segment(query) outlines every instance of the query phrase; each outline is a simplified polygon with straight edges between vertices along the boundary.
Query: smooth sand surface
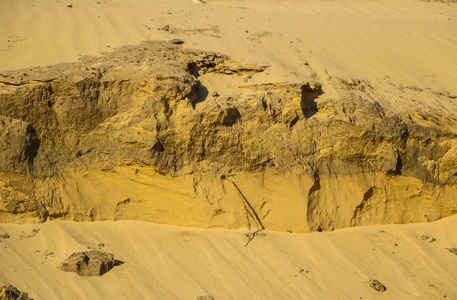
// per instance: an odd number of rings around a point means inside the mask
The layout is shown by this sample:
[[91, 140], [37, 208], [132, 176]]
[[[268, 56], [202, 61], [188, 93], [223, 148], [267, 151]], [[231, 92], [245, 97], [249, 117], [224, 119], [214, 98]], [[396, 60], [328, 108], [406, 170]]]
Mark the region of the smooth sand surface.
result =
[[[10, 239], [0, 240], [0, 284], [12, 284], [36, 300], [43, 299], [195, 299], [203, 295], [211, 295], [218, 299], [457, 299], [457, 256], [446, 249], [456, 247], [455, 229], [457, 225], [457, 217], [452, 217], [432, 223], [425, 224], [391, 225], [345, 229], [328, 233], [295, 234], [265, 231], [245, 247], [245, 230], [207, 230], [168, 226], [135, 221], [81, 223], [65, 221], [57, 221], [34, 225], [0, 224], [0, 234], [9, 233]], [[72, 273], [66, 273], [58, 269], [58, 264], [73, 252], [89, 249], [100, 249], [113, 253], [116, 259], [123, 262], [108, 273], [98, 278], [81, 277]], [[365, 283], [370, 279], [377, 279], [388, 289], [382, 293], [374, 290]], [[34, 236], [33, 229], [40, 230]], [[99, 247], [100, 242], [106, 246]]]
[[[373, 1], [344, 0], [340, 1], [293, 0], [289, 1], [265, 0], [239, 1], [209, 0], [207, 4], [196, 4], [186, 0], [161, 1], [141, 0], [81, 0], [73, 1], [51, 0], [0, 1], [0, 69], [12, 69], [74, 61], [82, 55], [95, 55], [126, 44], [137, 44], [144, 40], [182, 38], [185, 42], [185, 47], [221, 52], [239, 60], [272, 66], [269, 76], [287, 81], [301, 81], [312, 72], [316, 72], [318, 77], [339, 76], [368, 80], [374, 84], [392, 83], [457, 93], [457, 73], [454, 67], [457, 63], [457, 5], [415, 0], [397, 1], [393, 0]], [[73, 8], [66, 7], [72, 3]]]
[[[137, 44], [145, 40], [166, 40], [180, 38], [185, 41], [184, 47], [223, 53], [240, 61], [269, 66], [268, 70], [254, 80], [261, 82], [301, 82], [315, 79], [325, 86], [334, 76], [367, 81], [374, 88], [382, 105], [398, 112], [414, 109], [421, 110], [433, 109], [444, 115], [456, 115], [455, 98], [457, 94], [457, 3], [428, 2], [419, 0], [385, 0], [381, 1], [337, 0], [320, 1], [316, 0], [258, 0], [244, 1], [210, 0], [205, 4], [196, 4], [189, 0], [77, 0], [17, 0], [13, 1], [0, 1], [0, 70], [44, 66], [61, 62], [72, 62], [85, 55], [96, 55], [127, 44]], [[449, 101], [435, 101], [431, 98], [438, 94], [450, 95]], [[326, 86], [326, 97], [332, 97], [331, 87]]]

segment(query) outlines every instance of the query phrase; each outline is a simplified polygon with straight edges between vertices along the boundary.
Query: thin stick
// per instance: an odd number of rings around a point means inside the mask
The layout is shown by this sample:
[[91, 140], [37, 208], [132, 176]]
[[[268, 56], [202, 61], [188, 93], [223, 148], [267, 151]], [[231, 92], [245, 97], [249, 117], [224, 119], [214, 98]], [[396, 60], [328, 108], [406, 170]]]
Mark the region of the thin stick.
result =
[[[248, 222], [248, 226], [249, 232], [247, 235], [248, 240], [245, 246], [246, 246], [253, 240], [255, 236], [259, 234], [259, 232], [265, 229], [265, 228], [260, 219], [257, 213], [241, 191], [234, 181], [227, 179], [225, 176], [220, 178], [225, 179], [231, 182], [237, 190], [241, 196], [243, 201], [243, 205], [246, 212], [246, 217]], [[251, 230], [251, 223], [250, 218], [252, 218], [256, 224], [257, 230], [253, 232]]]

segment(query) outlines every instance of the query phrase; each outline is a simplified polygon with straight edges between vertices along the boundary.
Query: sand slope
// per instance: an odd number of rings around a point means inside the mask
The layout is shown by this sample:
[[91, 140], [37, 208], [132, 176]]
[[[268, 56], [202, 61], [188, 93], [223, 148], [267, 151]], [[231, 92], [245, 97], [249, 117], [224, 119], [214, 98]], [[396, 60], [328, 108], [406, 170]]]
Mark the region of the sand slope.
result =
[[211, 0], [205, 5], [199, 5], [186, 0], [164, 1], [79, 0], [74, 2], [72, 8], [67, 7], [72, 1], [42, 0], [0, 1], [1, 16], [0, 21], [0, 69], [12, 69], [77, 60], [80, 55], [95, 55], [126, 44], [137, 44], [143, 40], [181, 38], [185, 40], [185, 46], [210, 51], [219, 51], [237, 59], [273, 66], [270, 76], [287, 80], [298, 79], [309, 73], [308, 63], [320, 77], [332, 76], [344, 76], [370, 80], [377, 84], [393, 83], [408, 86], [425, 87], [457, 93], [457, 74], [453, 67], [457, 62], [457, 5], [415, 0], [395, 1], [391, 0], [377, 1], [275, 1], [269, 0], [237, 1]]
[[[361, 299], [442, 299], [457, 299], [457, 256], [445, 249], [457, 246], [455, 235], [457, 217], [452, 217], [428, 224], [394, 225], [346, 229], [328, 233], [295, 234], [266, 231], [244, 248], [246, 231], [204, 230], [158, 225], [135, 221], [80, 223], [59, 221], [36, 225], [22, 225], [4, 224], [0, 226], [0, 234], [8, 233], [11, 237], [0, 242], [0, 284], [13, 284], [37, 300], [42, 299], [195, 299], [202, 295], [212, 295], [217, 299]], [[64, 258], [74, 252], [90, 248], [113, 252], [116, 259], [125, 262], [100, 278], [81, 278], [74, 274], [61, 271], [57, 267]], [[384, 293], [372, 290], [364, 281], [376, 278], [388, 288]], [[33, 233], [33, 229], [39, 230], [34, 237], [25, 237]], [[100, 242], [106, 246], [99, 247]]]

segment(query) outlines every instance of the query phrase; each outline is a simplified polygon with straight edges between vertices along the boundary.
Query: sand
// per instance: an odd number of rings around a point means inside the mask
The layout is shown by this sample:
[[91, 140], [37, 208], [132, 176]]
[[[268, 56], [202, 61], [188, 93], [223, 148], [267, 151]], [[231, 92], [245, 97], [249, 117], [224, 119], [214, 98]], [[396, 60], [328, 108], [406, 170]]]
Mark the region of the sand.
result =
[[[269, 66], [268, 71], [255, 78], [260, 82], [302, 82], [308, 78], [314, 78], [325, 85], [333, 76], [367, 81], [375, 88], [378, 95], [384, 95], [383, 106], [398, 111], [433, 108], [444, 114], [457, 113], [455, 98], [457, 94], [457, 54], [457, 3], [428, 2], [419, 0], [346, 1], [326, 0], [287, 1], [267, 0], [240, 1], [210, 0], [205, 4], [196, 4], [189, 0], [130, 0], [81, 0], [75, 1], [19, 0], [0, 2], [1, 17], [0, 22], [0, 70], [23, 68], [75, 61], [83, 55], [96, 55], [127, 44], [137, 44], [145, 40], [168, 40], [179, 38], [185, 42], [183, 47], [223, 53], [237, 60]], [[429, 93], [417, 92], [426, 90], [432, 94], [444, 94], [453, 96], [448, 103], [432, 101]], [[406, 94], [407, 101], [399, 100], [399, 89]], [[325, 88], [327, 98], [332, 96], [331, 89]]]
[[[135, 221], [81, 223], [62, 221], [57, 221], [36, 225], [1, 224], [0, 234], [8, 233], [11, 237], [0, 242], [0, 283], [15, 285], [19, 290], [29, 292], [29, 296], [37, 299], [195, 299], [199, 296], [211, 295], [216, 299], [361, 299], [445, 299], [457, 299], [457, 256], [446, 249], [456, 247], [455, 230], [457, 223], [457, 217], [451, 217], [434, 223], [424, 224], [392, 225], [345, 229], [327, 233], [296, 234], [264, 231], [245, 247], [245, 230], [206, 230], [167, 226]], [[66, 273], [57, 268], [59, 263], [74, 252], [89, 249], [99, 249], [113, 253], [116, 259], [123, 262], [101, 277], [84, 278], [72, 273]], [[375, 291], [365, 283], [371, 279], [379, 280], [387, 289], [384, 293]], [[40, 230], [32, 237], [26, 237], [33, 234], [33, 229]]]
[[[329, 233], [296, 234], [267, 231], [245, 247], [245, 230], [206, 230], [159, 225], [134, 221], [79, 223], [58, 221], [35, 225], [0, 224], [0, 234], [7, 233], [12, 237], [0, 241], [0, 284], [12, 284], [35, 299], [193, 299], [210, 294], [217, 299], [439, 299], [457, 299], [457, 256], [445, 249], [457, 246], [455, 232], [457, 217], [452, 217], [433, 223], [344, 229]], [[184, 47], [223, 53], [240, 61], [270, 66], [267, 71], [256, 77], [260, 82], [301, 82], [305, 78], [315, 78], [324, 84], [334, 76], [367, 80], [384, 98], [384, 104], [399, 110], [431, 107], [444, 113], [456, 114], [457, 74], [457, 4], [414, 0], [394, 1], [318, 0], [290, 1], [256, 0], [246, 1], [208, 0], [206, 4], [196, 4], [191, 1], [109, 0], [22, 0], [4, 1], [0, 3], [0, 71], [75, 61], [85, 55], [96, 55], [127, 44], [137, 44], [145, 40], [167, 40], [178, 38], [184, 40]], [[58, 270], [59, 263], [72, 253], [88, 247], [112, 252], [122, 263], [101, 278], [84, 278]], [[425, 93], [413, 94], [417, 89], [450, 96], [447, 102], [435, 102]], [[384, 293], [374, 291], [365, 282], [370, 279], [377, 279], [388, 288]], [[398, 88], [410, 91], [408, 101], [402, 101], [398, 94]]]
[[457, 5], [416, 0], [354, 1], [285, 1], [269, 0], [237, 1], [210, 1], [206, 4], [196, 4], [186, 0], [161, 1], [139, 0], [126, 1], [120, 0], [75, 0], [72, 8], [67, 7], [72, 1], [32, 0], [0, 1], [2, 16], [0, 20], [0, 69], [12, 69], [74, 61], [83, 55], [95, 55], [126, 44], [137, 44], [144, 40], [183, 38], [185, 47], [221, 52], [236, 59], [271, 66], [268, 76], [298, 81], [310, 72], [305, 62], [322, 78], [329, 75], [363, 79], [379, 84], [389, 81], [408, 86], [428, 87], [457, 94], [457, 73], [454, 68], [457, 63]]

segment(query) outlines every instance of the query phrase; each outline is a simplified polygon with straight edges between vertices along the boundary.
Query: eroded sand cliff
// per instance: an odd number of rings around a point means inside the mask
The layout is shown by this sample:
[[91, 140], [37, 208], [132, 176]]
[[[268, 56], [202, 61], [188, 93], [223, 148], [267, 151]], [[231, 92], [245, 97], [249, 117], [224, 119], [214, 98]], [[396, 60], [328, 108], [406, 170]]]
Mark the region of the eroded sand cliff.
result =
[[[0, 80], [0, 222], [38, 222], [57, 218], [75, 220], [141, 220], [186, 226], [240, 228], [259, 221], [266, 229], [296, 231], [325, 230], [362, 225], [432, 221], [455, 213], [457, 202], [457, 123], [454, 112], [437, 109], [455, 101], [455, 95], [426, 89], [391, 85], [392, 91], [404, 99], [402, 106], [396, 106], [394, 100], [386, 101], [386, 91], [380, 93], [370, 82], [330, 76], [325, 82], [318, 82], [313, 74], [304, 82], [264, 82], [255, 78], [269, 67], [237, 62], [221, 54], [188, 50], [166, 42], [146, 42], [138, 46], [125, 47], [99, 57], [85, 57], [81, 62], [1, 72]], [[430, 97], [435, 104], [423, 109], [406, 105], [416, 97]], [[255, 221], [246, 211], [247, 203], [259, 218]]]

